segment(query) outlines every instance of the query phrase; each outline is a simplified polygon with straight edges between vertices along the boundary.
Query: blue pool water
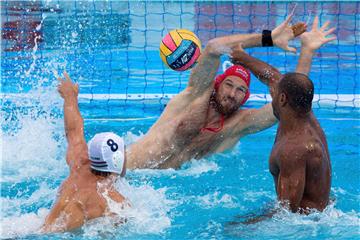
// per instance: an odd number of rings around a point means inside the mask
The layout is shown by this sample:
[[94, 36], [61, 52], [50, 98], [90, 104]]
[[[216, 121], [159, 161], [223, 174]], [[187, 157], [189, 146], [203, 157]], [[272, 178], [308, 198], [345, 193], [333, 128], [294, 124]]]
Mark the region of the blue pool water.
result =
[[[168, 239], [201, 238], [229, 239], [233, 238], [250, 239], [258, 238], [271, 239], [277, 237], [284, 239], [291, 239], [295, 236], [301, 239], [353, 238], [359, 234], [359, 219], [360, 215], [359, 198], [359, 137], [360, 133], [359, 120], [359, 112], [352, 109], [340, 108], [336, 110], [319, 109], [315, 111], [328, 138], [333, 170], [331, 197], [335, 201], [322, 213], [316, 212], [307, 216], [301, 216], [284, 210], [278, 213], [271, 219], [252, 225], [245, 225], [240, 223], [253, 215], [260, 215], [263, 211], [276, 205], [276, 197], [273, 180], [268, 170], [268, 159], [277, 126], [263, 132], [243, 138], [239, 144], [232, 150], [183, 165], [180, 170], [141, 170], [129, 171], [126, 179], [129, 183], [118, 183], [119, 190], [128, 196], [134, 208], [121, 213], [129, 217], [129, 222], [122, 227], [115, 227], [105, 219], [86, 225], [78, 233], [55, 234], [50, 237], [61, 239], [65, 238], [84, 239], [97, 236], [136, 239], [140, 238], [153, 239], [164, 238]], [[62, 120], [43, 113], [42, 117], [23, 117], [20, 121], [21, 127], [16, 134], [4, 133], [3, 138], [4, 149], [2, 165], [2, 215], [3, 237], [28, 236], [24, 239], [45, 239], [50, 236], [32, 235], [41, 224], [50, 207], [55, 199], [57, 186], [67, 177], [68, 171], [64, 157], [66, 145], [64, 137]], [[130, 120], [126, 118], [99, 120], [93, 120], [86, 112], [86, 106], [80, 106], [86, 118], [85, 125], [87, 140], [98, 131], [113, 131], [125, 137], [128, 144], [142, 136], [156, 119], [157, 113], [144, 119]], [[52, 90], [50, 95], [58, 98]]]
[[[250, 3], [196, 3], [91, 2], [34, 1], [32, 8], [39, 11], [26, 12], [30, 7], [24, 3], [15, 11], [10, 2], [3, 1], [1, 13], [9, 26], [1, 25], [4, 32], [20, 15], [23, 22], [38, 22], [43, 40], [33, 45], [23, 39], [17, 48], [14, 40], [2, 40], [1, 79], [1, 158], [1, 238], [42, 239], [273, 239], [356, 239], [360, 233], [360, 109], [357, 104], [359, 100], [359, 34], [358, 25], [359, 3], [298, 4], [296, 18], [301, 19], [310, 12], [322, 14], [323, 18], [330, 18], [340, 29], [338, 42], [322, 49], [314, 61], [312, 75], [319, 100], [314, 103], [314, 111], [327, 136], [332, 164], [331, 204], [321, 213], [317, 212], [304, 216], [281, 210], [272, 217], [255, 224], [247, 225], [243, 222], [277, 206], [274, 184], [268, 169], [268, 160], [277, 126], [257, 134], [245, 137], [233, 148], [223, 153], [188, 162], [178, 170], [152, 170], [148, 169], [128, 171], [126, 179], [117, 182], [117, 189], [130, 200], [133, 208], [115, 210], [129, 220], [126, 224], [115, 227], [111, 218], [101, 218], [90, 222], [76, 232], [45, 235], [36, 233], [56, 198], [57, 188], [68, 175], [68, 168], [65, 162], [66, 143], [62, 115], [62, 102], [56, 90], [56, 73], [66, 69], [80, 85], [81, 96], [80, 109], [85, 121], [85, 136], [88, 141], [96, 132], [113, 131], [124, 137], [127, 144], [134, 142], [145, 134], [163, 110], [170, 94], [178, 93], [186, 86], [189, 72], [177, 73], [165, 68], [161, 63], [157, 50], [157, 45], [166, 28], [185, 27], [196, 32], [205, 44], [209, 37], [231, 33], [238, 24], [250, 32], [279, 22], [293, 5], [285, 3], [272, 4]], [[257, 49], [249, 52], [285, 72], [295, 69], [297, 57], [274, 49]], [[251, 92], [264, 98], [268, 90], [254, 79]], [[222, 18], [228, 18], [226, 11], [239, 11], [241, 22], [232, 14], [233, 26], [223, 25]], [[258, 108], [264, 105], [264, 101], [251, 101], [245, 106]], [[159, 95], [151, 99], [144, 99], [142, 93]], [[27, 30], [31, 24], [16, 27]], [[245, 19], [253, 19], [243, 26]], [[100, 99], [97, 94], [108, 94]], [[123, 98], [115, 94], [126, 94]], [[335, 100], [330, 95], [338, 96]]]

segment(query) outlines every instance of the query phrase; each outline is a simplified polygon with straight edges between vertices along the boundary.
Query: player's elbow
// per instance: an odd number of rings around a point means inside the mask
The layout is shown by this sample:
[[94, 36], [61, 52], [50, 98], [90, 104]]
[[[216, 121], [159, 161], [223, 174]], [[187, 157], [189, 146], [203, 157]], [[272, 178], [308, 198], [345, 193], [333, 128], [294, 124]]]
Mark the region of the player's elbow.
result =
[[206, 52], [211, 55], [220, 56], [226, 52], [230, 52], [230, 49], [226, 49], [226, 47], [222, 45], [218, 38], [213, 39], [209, 40], [205, 48], [205, 52]]
[[84, 125], [84, 121], [82, 117], [80, 116], [73, 121], [75, 122], [69, 122], [66, 124], [65, 125], [65, 132], [68, 139], [72, 136], [75, 135], [81, 134], [83, 131]]
[[268, 80], [270, 88], [271, 87], [277, 87], [277, 85], [280, 81], [283, 76], [276, 68], [271, 67], [271, 68], [261, 74], [264, 74], [261, 76], [260, 77], [269, 79]]

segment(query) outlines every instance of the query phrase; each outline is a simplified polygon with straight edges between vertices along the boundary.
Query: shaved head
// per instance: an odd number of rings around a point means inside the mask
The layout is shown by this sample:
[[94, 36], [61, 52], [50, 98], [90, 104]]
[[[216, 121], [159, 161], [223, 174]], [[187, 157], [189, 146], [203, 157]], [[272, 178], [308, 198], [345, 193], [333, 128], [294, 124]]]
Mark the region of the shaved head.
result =
[[299, 73], [286, 73], [280, 81], [278, 87], [279, 93], [285, 93], [287, 97], [290, 107], [296, 112], [302, 114], [308, 113], [311, 110], [314, 93], [314, 86], [312, 82], [307, 75]]

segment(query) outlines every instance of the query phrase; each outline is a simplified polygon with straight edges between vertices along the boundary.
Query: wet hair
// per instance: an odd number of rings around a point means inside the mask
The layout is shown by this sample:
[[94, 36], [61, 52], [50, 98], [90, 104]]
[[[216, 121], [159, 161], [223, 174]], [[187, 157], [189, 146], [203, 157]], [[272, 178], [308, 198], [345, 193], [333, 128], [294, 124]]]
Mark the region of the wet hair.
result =
[[106, 177], [110, 175], [112, 173], [110, 172], [105, 172], [96, 170], [91, 168], [91, 172], [96, 175], [99, 176]]
[[311, 110], [314, 93], [314, 86], [312, 82], [307, 75], [299, 73], [286, 73], [282, 78], [278, 86], [280, 93], [285, 93], [287, 97], [290, 107], [296, 112], [302, 114], [308, 113]]

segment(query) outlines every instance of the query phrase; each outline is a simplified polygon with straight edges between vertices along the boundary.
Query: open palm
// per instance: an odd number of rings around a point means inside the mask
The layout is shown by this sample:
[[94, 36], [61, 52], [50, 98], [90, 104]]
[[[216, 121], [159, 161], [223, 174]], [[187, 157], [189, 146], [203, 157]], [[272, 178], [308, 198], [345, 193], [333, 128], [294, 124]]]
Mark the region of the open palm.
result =
[[318, 16], [316, 16], [313, 23], [311, 31], [303, 33], [300, 38], [301, 38], [302, 46], [312, 50], [316, 50], [320, 48], [322, 45], [327, 43], [336, 39], [336, 37], [331, 37], [327, 38], [328, 35], [332, 34], [335, 30], [337, 28], [331, 28], [328, 30], [326, 30], [331, 22], [327, 21], [324, 25], [319, 28], [318, 26], [319, 24], [319, 20]]
[[283, 22], [272, 31], [272, 37], [274, 45], [275, 45], [282, 49], [286, 51], [296, 52], [296, 50], [294, 47], [290, 47], [288, 42], [292, 40], [296, 37], [306, 31], [306, 24], [301, 22], [295, 24], [295, 25], [291, 26], [290, 24], [293, 14], [290, 14], [284, 22]]

